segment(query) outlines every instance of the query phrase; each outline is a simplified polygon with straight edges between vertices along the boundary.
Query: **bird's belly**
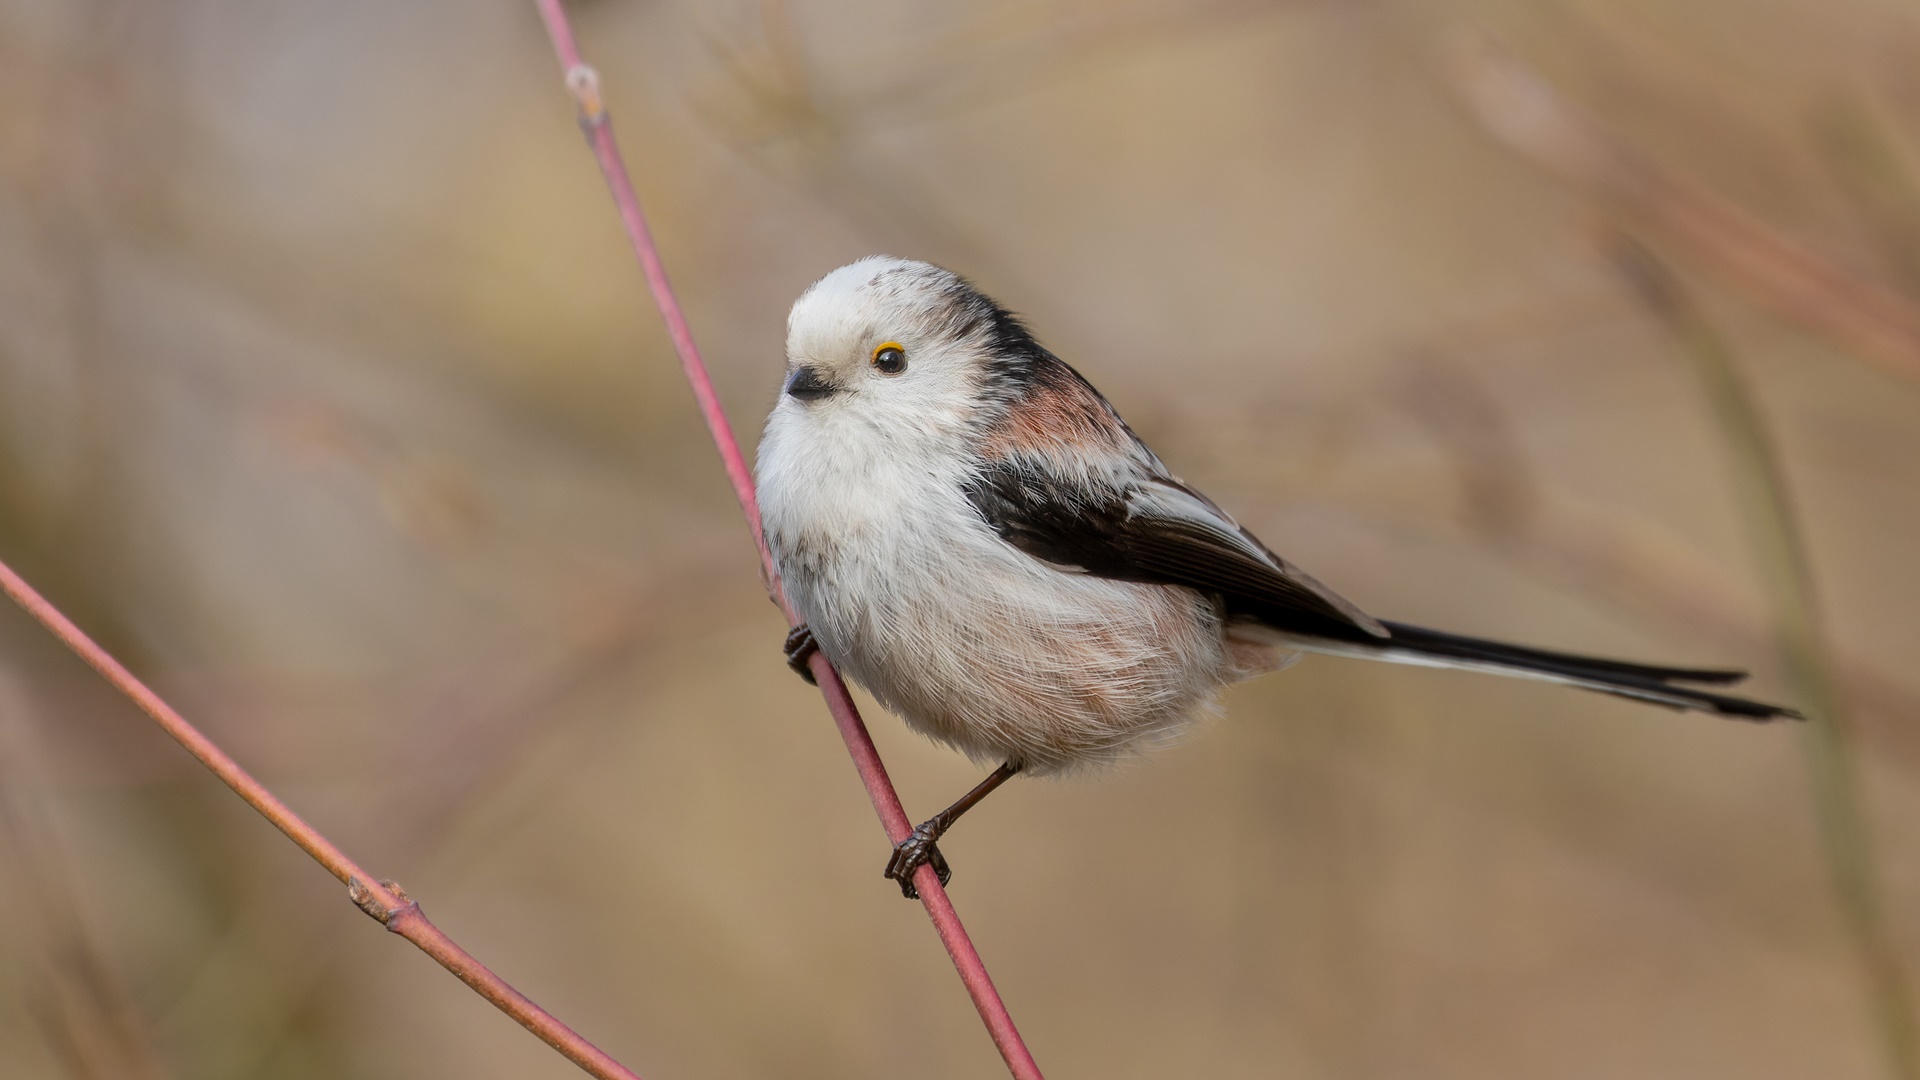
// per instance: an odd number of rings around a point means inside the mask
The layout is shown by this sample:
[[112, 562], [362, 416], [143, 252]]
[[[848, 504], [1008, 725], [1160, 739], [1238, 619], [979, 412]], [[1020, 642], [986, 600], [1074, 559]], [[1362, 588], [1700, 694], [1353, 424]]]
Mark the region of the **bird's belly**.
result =
[[815, 564], [794, 597], [829, 657], [914, 728], [986, 762], [1012, 761], [1035, 773], [1100, 763], [1178, 732], [1226, 679], [1220, 617], [1215, 603], [1193, 591], [1176, 587], [1112, 581], [1053, 569], [1019, 552], [983, 528], [976, 535], [906, 536], [860, 545], [862, 559], [841, 555]]

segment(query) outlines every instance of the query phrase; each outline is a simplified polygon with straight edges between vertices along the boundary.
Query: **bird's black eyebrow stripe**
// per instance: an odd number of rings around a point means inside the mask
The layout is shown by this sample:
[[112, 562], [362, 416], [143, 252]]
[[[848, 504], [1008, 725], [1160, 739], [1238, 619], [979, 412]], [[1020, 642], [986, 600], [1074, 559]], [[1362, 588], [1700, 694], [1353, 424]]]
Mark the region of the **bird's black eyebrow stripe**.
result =
[[982, 293], [966, 280], [955, 275], [947, 292], [948, 325], [954, 336], [964, 338], [983, 338], [989, 358], [988, 369], [990, 377], [1018, 384], [1030, 378], [1037, 369], [1048, 366], [1048, 362], [1061, 363], [1039, 343], [1023, 320]]

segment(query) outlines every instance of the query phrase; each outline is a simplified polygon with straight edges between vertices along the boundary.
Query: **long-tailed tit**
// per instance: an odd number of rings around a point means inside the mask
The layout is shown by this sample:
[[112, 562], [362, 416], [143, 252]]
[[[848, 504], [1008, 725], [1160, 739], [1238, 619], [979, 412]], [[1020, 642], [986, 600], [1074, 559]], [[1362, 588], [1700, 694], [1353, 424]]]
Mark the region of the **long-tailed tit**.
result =
[[756, 468], [766, 536], [790, 600], [806, 621], [788, 641], [788, 658], [800, 672], [814, 647], [916, 730], [997, 768], [982, 784], [897, 846], [885, 872], [913, 897], [912, 872], [929, 860], [948, 878], [935, 841], [966, 810], [1014, 773], [1055, 773], [1103, 764], [1177, 734], [1227, 684], [1284, 667], [1304, 651], [1542, 679], [1662, 705], [1751, 720], [1798, 716], [1788, 709], [1696, 688], [1737, 682], [1744, 673], [1627, 663], [1477, 639], [1374, 618], [1271, 551], [1203, 495], [1174, 477], [1085, 379], [1038, 343], [1022, 322], [953, 273], [925, 263], [873, 256], [835, 270], [807, 290], [790, 312], [784, 391], [767, 421]]

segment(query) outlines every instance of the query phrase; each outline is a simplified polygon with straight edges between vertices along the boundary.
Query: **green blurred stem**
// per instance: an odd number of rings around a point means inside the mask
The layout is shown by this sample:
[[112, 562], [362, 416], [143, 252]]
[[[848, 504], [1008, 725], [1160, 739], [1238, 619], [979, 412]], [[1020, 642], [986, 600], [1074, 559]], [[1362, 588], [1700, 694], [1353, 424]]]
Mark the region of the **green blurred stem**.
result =
[[1808, 719], [1803, 744], [1823, 846], [1845, 929], [1859, 955], [1891, 1075], [1899, 1080], [1920, 1080], [1920, 1032], [1916, 1028], [1912, 994], [1884, 913], [1879, 870], [1852, 747], [1851, 724], [1822, 632], [1809, 561], [1778, 458], [1763, 419], [1726, 343], [1690, 298], [1679, 280], [1650, 250], [1623, 237], [1615, 245], [1615, 258], [1641, 297], [1673, 335], [1712, 408], [1743, 514], [1775, 617], [1775, 631], [1798, 700]]

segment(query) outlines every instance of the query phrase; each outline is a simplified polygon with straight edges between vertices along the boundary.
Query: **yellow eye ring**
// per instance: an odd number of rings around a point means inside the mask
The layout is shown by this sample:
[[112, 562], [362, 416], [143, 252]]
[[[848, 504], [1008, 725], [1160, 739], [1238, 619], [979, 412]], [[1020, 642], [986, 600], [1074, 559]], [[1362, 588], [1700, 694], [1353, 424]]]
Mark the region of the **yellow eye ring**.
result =
[[898, 375], [907, 368], [905, 349], [897, 342], [888, 341], [881, 344], [873, 350], [871, 362], [876, 369], [887, 375]]

